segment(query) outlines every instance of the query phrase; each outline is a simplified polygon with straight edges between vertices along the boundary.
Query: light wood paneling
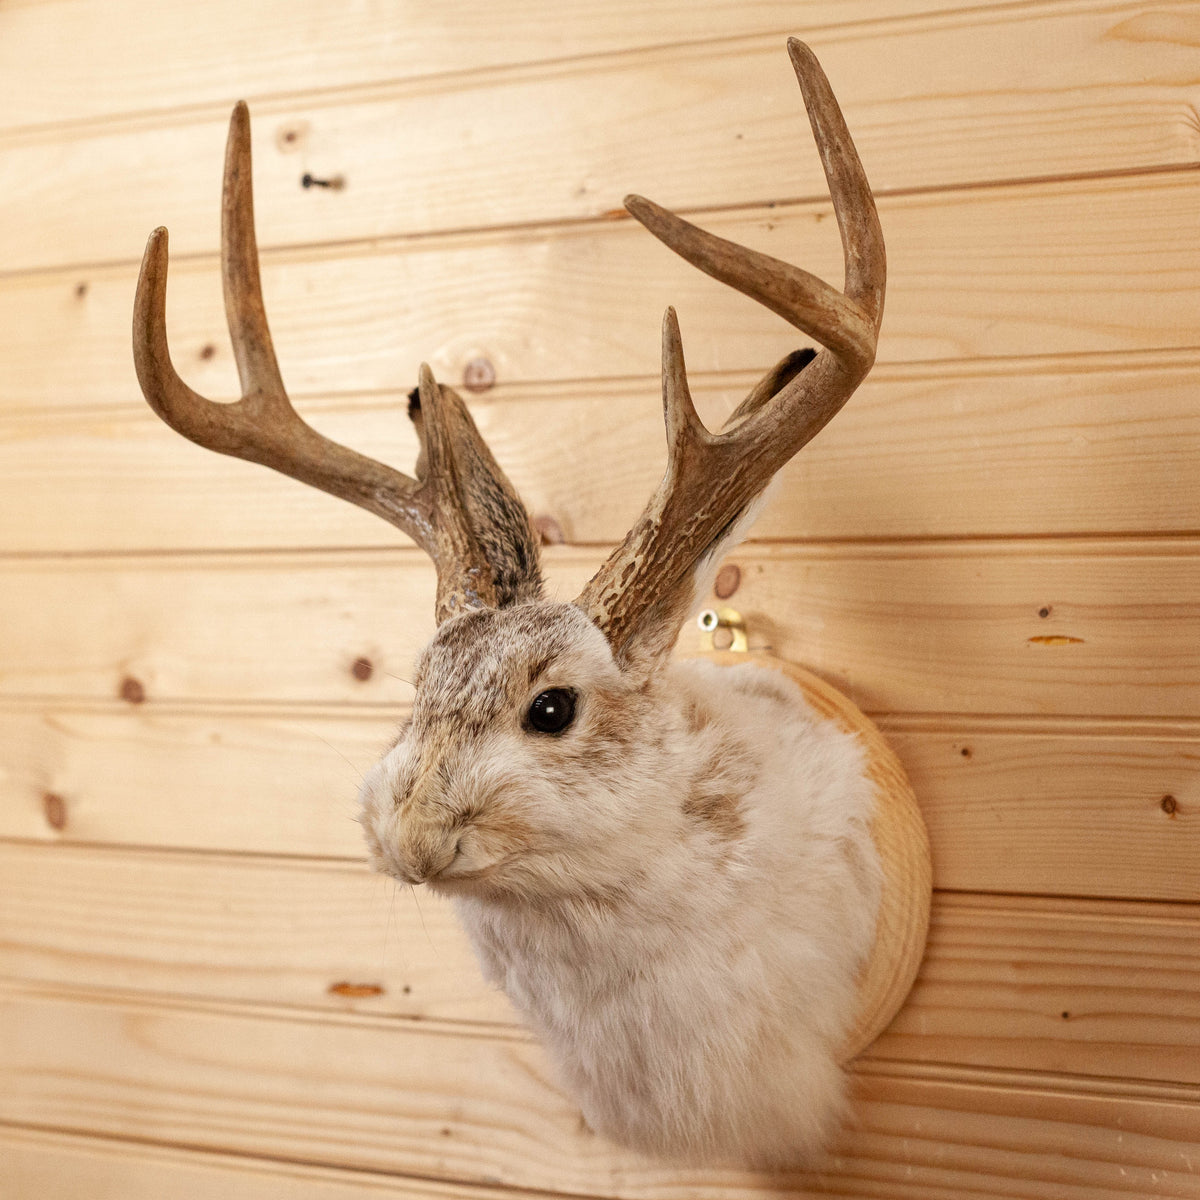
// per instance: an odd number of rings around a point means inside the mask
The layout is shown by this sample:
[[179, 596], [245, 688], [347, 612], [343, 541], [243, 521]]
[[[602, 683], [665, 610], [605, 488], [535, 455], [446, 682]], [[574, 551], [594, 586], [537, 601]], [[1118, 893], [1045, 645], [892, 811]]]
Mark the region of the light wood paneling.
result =
[[0, 873], [6, 884], [0, 914], [0, 976], [53, 983], [346, 1012], [515, 1026], [518, 1022], [505, 996], [486, 985], [449, 903], [369, 872], [364, 862], [349, 864], [300, 860], [0, 844]]
[[883, 719], [886, 736], [901, 757], [920, 800], [935, 850], [935, 880], [939, 886], [963, 890], [1200, 901], [1200, 745], [1195, 732], [1184, 734], [1125, 723], [1078, 728], [1045, 728], [1041, 722], [974, 722], [953, 718]]
[[[0, 844], [0, 874], [5, 880], [5, 903], [0, 909], [0, 977], [346, 1012], [515, 1026], [519, 1023], [505, 998], [485, 985], [449, 905], [431, 895], [416, 896], [358, 865]], [[937, 895], [929, 944], [916, 987], [890, 1030], [869, 1052], [869, 1057], [1189, 1083], [1200, 1076], [1200, 1052], [1193, 1035], [1200, 1016], [1200, 907], [1182, 906]]]
[[[776, 1194], [786, 1179], [725, 1171], [674, 1169], [616, 1149], [583, 1129], [577, 1112], [552, 1087], [541, 1051], [523, 1038], [354, 1017], [309, 1017], [296, 1013], [6, 988], [0, 997], [0, 1058], [10, 1082], [0, 1097], [0, 1115], [4, 1120], [320, 1162], [446, 1178], [620, 1197], [729, 1198], [731, 1190]], [[1104, 1194], [1139, 1196], [1200, 1194], [1200, 1182], [1188, 1166], [1200, 1134], [1200, 1095], [1195, 1087], [1091, 1084], [1050, 1076], [866, 1064], [859, 1070], [860, 1118], [835, 1164], [834, 1191], [877, 1179], [922, 1196], [921, 1187], [972, 1184], [975, 1195], [1063, 1197]]]
[[[642, 51], [583, 63], [430, 80], [426, 87], [386, 88], [363, 98], [298, 104], [293, 96], [254, 108], [261, 244], [275, 246], [595, 217], [620, 205], [623, 194], [636, 189], [675, 209], [742, 205], [780, 196], [823, 197], [826, 188], [781, 36]], [[876, 26], [827, 29], [812, 39], [842, 105], [876, 192], [1198, 164], [1200, 141], [1190, 107], [1200, 96], [1194, 81], [1193, 5], [1180, 0], [1156, 6], [1159, 35], [1152, 42], [1136, 36], [1147, 15], [1144, 0], [1109, 5], [1037, 5], [1014, 12], [968, 11], [898, 23], [882, 38]], [[6, 271], [133, 258], [152, 227], [168, 224], [176, 254], [214, 252], [219, 244], [216, 205], [228, 112], [205, 112], [202, 116], [22, 139], [0, 156], [0, 262]], [[300, 188], [305, 172], [347, 180], [341, 191]], [[985, 37], [991, 50], [983, 60], [970, 52]], [[78, 196], [93, 198], [82, 213]]]
[[[483, 353], [493, 362], [500, 382], [657, 376], [662, 313], [669, 302], [678, 307], [691, 370], [761, 372], [796, 345], [797, 335], [769, 311], [716, 284], [660, 246], [632, 219], [555, 228], [471, 234], [348, 248], [278, 252], [264, 257], [264, 289], [285, 380], [296, 394], [411, 390], [423, 358], [450, 384], [461, 379], [465, 363]], [[879, 353], [882, 362], [1095, 353], [1118, 354], [1196, 347], [1200, 245], [1192, 235], [1200, 193], [1200, 172], [885, 197], [879, 204], [889, 256], [889, 298]], [[95, 270], [15, 276], [0, 283], [0, 409], [131, 404], [137, 399], [128, 332], [136, 269], [133, 263]], [[191, 385], [220, 399], [238, 392], [213, 259], [179, 261], [172, 270], [168, 311], [175, 362]], [[838, 280], [843, 267], [829, 206], [813, 203], [701, 216], [713, 231]]]
[[[115, 706], [46, 708], [19, 704], [0, 708], [0, 836], [72, 843], [155, 846], [360, 859], [363, 854], [355, 798], [361, 774], [375, 760], [393, 731], [401, 713], [172, 711], [153, 705], [117, 712]], [[1200, 901], [1200, 733], [1192, 725], [1148, 727], [1132, 722], [1094, 724], [885, 717], [883, 729], [911, 776], [931, 832], [936, 886], [967, 890]]]
[[[0, 1197], [352, 1200], [358, 1196], [582, 1195], [657, 1200], [836, 1194], [878, 1199], [1200, 1197], [1200, 748], [1200, 437], [1198, 24], [1186, 0], [816, 0], [414, 3], [137, 5], [128, 0], [9, 0], [0, 10], [0, 846]], [[186, 447], [145, 410], [133, 379], [128, 331], [136, 260], [152, 224], [174, 232], [170, 316], [176, 362], [190, 383], [219, 398], [236, 392], [214, 252], [223, 121], [236, 95], [253, 101], [266, 292], [286, 379], [316, 425], [365, 451], [408, 466], [414, 449], [401, 404], [424, 358], [451, 384], [484, 355], [499, 379], [471, 408], [529, 503], [575, 544], [549, 553], [554, 587], [570, 597], [638, 512], [664, 463], [657, 380], [661, 310], [677, 304], [702, 410], [713, 425], [795, 337], [771, 315], [703, 278], [610, 210], [633, 187], [734, 238], [840, 279], [838, 239], [782, 45], [786, 33], [807, 35], [827, 67], [880, 198], [891, 271], [879, 370], [847, 410], [795, 466], [736, 564], [753, 641], [815, 668], [876, 713], [911, 774], [930, 826], [939, 888], [928, 955], [911, 1001], [856, 1074], [856, 1123], [821, 1177], [767, 1177], [646, 1162], [588, 1135], [503, 998], [485, 988], [446, 906], [367, 874], [355, 814], [356, 787], [408, 702], [410, 658], [431, 631], [432, 569], [379, 521], [264, 472]], [[302, 190], [304, 172], [346, 176], [342, 191]]]
[[[388, 0], [333, 9], [319, 0], [261, 0], [252, 6], [215, 0], [201, 12], [164, 3], [149, 8], [135, 0], [116, 0], [99, 7], [85, 0], [10, 0], [0, 12], [0, 107], [4, 127], [50, 124], [230, 102], [238, 96], [359, 89], [390, 80], [427, 77], [551, 59], [569, 60], [631, 48], [772, 32], [802, 35], [830, 24], [908, 18], [913, 12], [912, 0], [806, 0], [801, 8], [787, 0], [707, 0], [699, 5], [677, 0], [617, 0], [599, 8], [585, 0], [510, 0], [501, 10], [487, 0], [448, 0], [434, 7], [411, 0]], [[920, 0], [919, 12], [996, 7], [995, 0]]]
[[[873, 375], [838, 418], [782, 472], [780, 486], [752, 532], [754, 539], [946, 537], [1200, 531], [1200, 368], [1192, 355], [1169, 356], [1130, 370], [1116, 356], [1053, 366], [1010, 364], [977, 369], [884, 367]], [[146, 407], [128, 412], [11, 415], [0, 428], [0, 552], [255, 549], [265, 547], [394, 546], [406, 540], [392, 527], [365, 512], [255, 466], [199, 450], [174, 434]], [[469, 401], [479, 427], [532, 512], [554, 520], [571, 543], [613, 543], [630, 527], [666, 467], [659, 382], [634, 380], [527, 389], [515, 385]], [[305, 410], [315, 425], [337, 440], [411, 471], [417, 444], [399, 396], [310, 403]], [[753, 379], [695, 379], [692, 390], [704, 419], [718, 428]]]
[[36, 1197], [41, 1200], [128, 1200], [133, 1196], [183, 1200], [445, 1200], [535, 1200], [535, 1193], [447, 1184], [425, 1179], [418, 1180], [233, 1156], [0, 1126], [0, 1159], [4, 1164], [4, 1183], [14, 1197]]
[[[746, 548], [737, 555], [742, 581], [735, 600], [751, 631], [751, 643], [824, 674], [869, 711], [995, 713], [1043, 715], [1190, 717], [1200, 705], [1200, 559], [1190, 538], [1156, 541], [1007, 542]], [[134, 699], [402, 703], [412, 695], [405, 677], [415, 653], [432, 633], [433, 569], [417, 551], [81, 560], [12, 560], [0, 566], [0, 626], [10, 635], [0, 646], [0, 695], [109, 698], [133, 688]], [[602, 552], [567, 550], [548, 556], [551, 592], [569, 600], [600, 563]], [[364, 682], [352, 670], [361, 657], [373, 665]], [[695, 630], [684, 630], [681, 645], [694, 645]]]

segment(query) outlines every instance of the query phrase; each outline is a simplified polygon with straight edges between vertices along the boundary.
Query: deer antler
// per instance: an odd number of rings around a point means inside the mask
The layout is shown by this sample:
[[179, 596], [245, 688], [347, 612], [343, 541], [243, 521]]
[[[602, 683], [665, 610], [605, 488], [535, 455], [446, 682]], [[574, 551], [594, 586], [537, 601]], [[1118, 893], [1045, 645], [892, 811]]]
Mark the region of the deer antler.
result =
[[667, 472], [640, 519], [575, 601], [604, 632], [617, 656], [626, 658], [636, 633], [640, 648], [656, 657], [671, 647], [690, 600], [695, 566], [708, 558], [778, 470], [837, 413], [872, 367], [883, 306], [886, 270], [883, 239], [868, 181], [829, 83], [811, 50], [793, 37], [788, 47], [828, 182], [843, 245], [845, 265], [844, 293], [803, 270], [711, 235], [638, 195], [627, 197], [626, 208], [665, 244], [702, 270], [758, 301], [827, 347], [807, 366], [791, 355], [766, 375], [728, 419], [721, 434], [710, 434], [696, 414], [688, 388], [678, 324], [673, 309], [667, 309], [663, 329], [663, 397], [668, 446]]
[[439, 622], [465, 607], [497, 606], [540, 594], [536, 542], [524, 507], [489, 452], [458, 394], [437, 384], [427, 366], [420, 368], [419, 408], [412, 407], [422, 445], [417, 480], [328, 439], [302, 421], [287, 396], [277, 364], [262, 297], [253, 215], [249, 114], [244, 102], [233, 110], [227, 142], [222, 203], [222, 272], [226, 313], [243, 395], [236, 403], [214, 403], [191, 390], [171, 364], [165, 328], [167, 230], [155, 229], [146, 246], [135, 301], [133, 335], [135, 364], [140, 385], [150, 406], [172, 428], [205, 448], [257, 462], [365, 508], [407, 533], [431, 556], [438, 571], [437, 616]]

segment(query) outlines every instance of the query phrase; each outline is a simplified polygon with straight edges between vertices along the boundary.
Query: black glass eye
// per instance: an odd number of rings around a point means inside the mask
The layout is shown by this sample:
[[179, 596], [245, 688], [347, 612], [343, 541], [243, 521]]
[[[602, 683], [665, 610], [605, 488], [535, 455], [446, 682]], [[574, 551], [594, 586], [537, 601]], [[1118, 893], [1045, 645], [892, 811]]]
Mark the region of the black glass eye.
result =
[[541, 733], [556, 734], [565, 731], [572, 722], [575, 715], [575, 697], [573, 692], [567, 689], [555, 688], [541, 693], [532, 701], [526, 717], [531, 728]]

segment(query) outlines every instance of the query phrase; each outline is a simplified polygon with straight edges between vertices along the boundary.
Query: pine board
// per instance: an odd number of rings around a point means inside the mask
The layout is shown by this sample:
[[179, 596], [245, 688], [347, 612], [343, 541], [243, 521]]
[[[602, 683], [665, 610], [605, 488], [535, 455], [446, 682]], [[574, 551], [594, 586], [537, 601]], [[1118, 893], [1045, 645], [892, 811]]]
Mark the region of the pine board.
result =
[[[355, 798], [360, 778], [389, 741], [400, 713], [173, 711], [154, 706], [47, 707], [19, 702], [0, 707], [0, 836], [53, 843], [139, 846], [361, 859], [363, 851]], [[1192, 727], [1145, 728], [1134, 722], [1091, 724], [899, 717], [882, 721], [914, 784], [932, 839], [936, 886], [960, 890], [1200, 901], [1200, 736]]]
[[[1162, 355], [1131, 369], [1109, 355], [1087, 364], [990, 364], [960, 369], [880, 367], [831, 425], [782, 472], [774, 496], [753, 530], [754, 538], [778, 540], [1200, 532], [1200, 410], [1200, 366], [1191, 355]], [[104, 413], [10, 413], [0, 424], [0, 552], [105, 552], [390, 546], [405, 541], [390, 524], [251, 464], [199, 450], [176, 435], [145, 407]], [[615, 543], [633, 523], [666, 466], [658, 380], [629, 380], [535, 389], [514, 386], [467, 398], [481, 431], [534, 515], [551, 518], [569, 543]], [[305, 414], [328, 436], [411, 471], [417, 444], [398, 397], [377, 396], [309, 403]], [[704, 419], [718, 428], [753, 379], [697, 378], [692, 390]]]
[[0, 1126], [0, 1159], [4, 1164], [5, 1200], [165, 1200], [399, 1200], [546, 1200], [545, 1195], [451, 1184], [279, 1162], [67, 1134]]
[[[684, 264], [630, 219], [271, 253], [263, 259], [264, 290], [285, 380], [296, 396], [377, 391], [406, 395], [426, 359], [445, 382], [458, 383], [468, 361], [488, 357], [501, 384], [658, 375], [662, 312], [670, 302], [677, 306], [691, 370], [762, 372], [802, 340], [777, 317]], [[881, 363], [1102, 353], [1113, 355], [1196, 347], [1200, 245], [1194, 236], [1200, 173], [1190, 172], [988, 188], [882, 198], [880, 208], [889, 257], [889, 297], [879, 352]], [[131, 262], [91, 270], [15, 275], [0, 282], [0, 409], [128, 405], [137, 399], [128, 332], [136, 266]], [[207, 257], [178, 261], [171, 273], [168, 320], [175, 363], [192, 386], [219, 399], [237, 394], [215, 260]], [[840, 248], [828, 204], [813, 202], [697, 216], [715, 232], [840, 280]]]
[[[641, 50], [600, 59], [409, 82], [352, 98], [288, 97], [255, 107], [257, 209], [262, 246], [298, 245], [598, 217], [636, 190], [679, 209], [733, 207], [770, 199], [825, 196], [826, 187], [781, 36]], [[1141, 37], [1147, 18], [1144, 0], [1121, 3], [1035, 6], [1016, 11], [969, 10], [897, 23], [824, 29], [812, 41], [833, 84], [876, 193], [1198, 164], [1200, 145], [1190, 112], [1197, 99], [1193, 4], [1182, 0], [1157, 6], [1155, 39]], [[105, 262], [134, 256], [151, 227], [167, 224], [176, 254], [212, 253], [218, 248], [217, 200], [228, 112], [207, 110], [193, 116], [166, 115], [158, 122], [61, 130], [0, 144], [0, 264], [8, 271]], [[342, 190], [302, 189], [305, 174], [346, 180]]]
[[[0, 873], [6, 885], [0, 912], [0, 976], [42, 983], [406, 1018], [518, 1027], [519, 1022], [505, 998], [485, 985], [449, 904], [423, 890], [415, 895], [357, 865], [153, 852], [0, 844]], [[937, 895], [928, 946], [915, 989], [890, 1030], [868, 1053], [873, 1058], [1191, 1083], [1200, 1082], [1200, 1053], [1193, 1038], [1200, 1011], [1200, 908], [1193, 906]]]
[[[1191, 538], [1158, 540], [747, 547], [737, 553], [742, 583], [734, 598], [750, 629], [751, 644], [813, 669], [871, 712], [1190, 717], [1200, 705], [1200, 553]], [[0, 695], [8, 697], [109, 698], [164, 700], [404, 703], [412, 693], [405, 676], [416, 653], [432, 633], [433, 569], [415, 550], [326, 554], [10, 560], [0, 566]], [[551, 594], [570, 600], [599, 565], [601, 552], [565, 550], [547, 557]], [[372, 666], [365, 681], [354, 672], [360, 658]], [[682, 646], [696, 646], [698, 633], [684, 629]]]
[[486, 0], [446, 0], [434, 7], [406, 0], [389, 0], [333, 7], [316, 0], [260, 0], [252, 6], [221, 0], [206, 4], [203, 11], [168, 0], [149, 7], [135, 0], [116, 0], [99, 7], [85, 0], [10, 0], [0, 11], [0, 110], [5, 128], [100, 120], [145, 112], [226, 103], [236, 98], [358, 89], [389, 81], [476, 72], [491, 67], [613, 53], [631, 48], [772, 32], [804, 35], [829, 24], [909, 18], [913, 12], [998, 7], [990, 0], [841, 0], [806, 0], [802, 6], [780, 0], [706, 0], [701, 6], [677, 0], [619, 0], [599, 6], [584, 0], [510, 0], [501, 9]]
[[[662, 1165], [614, 1148], [582, 1129], [577, 1110], [551, 1087], [540, 1049], [521, 1038], [352, 1018], [315, 1020], [293, 1013], [5, 988], [1, 999], [0, 1058], [9, 1082], [0, 1099], [0, 1118], [13, 1122], [229, 1151], [472, 1182], [627, 1198], [729, 1197], [731, 1188], [771, 1194], [789, 1180], [722, 1170], [693, 1171]], [[1193, 1159], [1200, 1134], [1200, 1091], [1193, 1087], [1088, 1084], [1065, 1077], [867, 1064], [860, 1071], [859, 1126], [848, 1136], [830, 1179], [837, 1191], [882, 1182], [890, 1195], [929, 1196], [928, 1187], [970, 1183], [976, 1195], [1046, 1197], [1200, 1195]]]

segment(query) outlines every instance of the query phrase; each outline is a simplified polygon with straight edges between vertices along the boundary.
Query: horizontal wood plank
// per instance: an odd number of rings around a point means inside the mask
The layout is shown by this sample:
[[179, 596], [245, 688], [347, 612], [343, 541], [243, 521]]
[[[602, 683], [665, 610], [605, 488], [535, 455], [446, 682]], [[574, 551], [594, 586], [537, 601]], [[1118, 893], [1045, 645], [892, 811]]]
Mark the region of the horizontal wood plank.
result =
[[[825, 675], [868, 711], [1104, 716], [1189, 717], [1200, 707], [1200, 550], [1190, 538], [1156, 541], [1004, 542], [745, 548], [737, 553], [741, 582], [734, 601], [748, 623], [752, 643]], [[0, 564], [0, 693], [8, 697], [110, 698], [165, 700], [404, 703], [412, 696], [406, 675], [417, 651], [432, 633], [433, 568], [415, 551], [364, 551], [336, 554], [13, 560]], [[602, 559], [600, 551], [564, 550], [547, 558], [551, 595], [576, 596]], [[685, 650], [698, 645], [696, 630], [680, 634]]]
[[5, 896], [0, 912], [0, 976], [61, 984], [376, 1015], [516, 1027], [520, 1023], [505, 996], [487, 985], [449, 903], [423, 889], [418, 892], [368, 871], [366, 864], [224, 856], [0, 844]]
[[[719, 208], [799, 196], [822, 197], [827, 191], [781, 36], [647, 50], [593, 61], [387, 87], [357, 101], [285, 99], [254, 108], [260, 245], [280, 246], [596, 217], [618, 206], [635, 189], [674, 209]], [[1200, 164], [1200, 142], [1192, 113], [1196, 52], [1190, 32], [1195, 13], [1189, 0], [1156, 5], [1157, 37], [1138, 38], [1147, 14], [1145, 0], [1085, 5], [1038, 5], [1003, 13], [972, 10], [895, 24], [822, 30], [812, 40], [835, 89], [876, 192]], [[228, 113], [207, 111], [189, 119], [49, 133], [0, 146], [0, 263], [7, 272], [134, 257], [151, 227], [168, 225], [175, 254], [212, 253], [218, 248], [217, 198]], [[346, 181], [341, 190], [302, 189], [305, 173]]]
[[[361, 859], [364, 845], [355, 819], [357, 783], [390, 739], [400, 713], [173, 712], [158, 705], [127, 707], [0, 706], [0, 836], [55, 843], [162, 847]], [[1200, 895], [1200, 732], [1119, 722], [1097, 726], [884, 717], [884, 730], [914, 784], [932, 839], [936, 886], [964, 890], [1196, 901]]]
[[[752, 537], [778, 540], [1200, 531], [1200, 457], [1200, 360], [1168, 355], [1134, 370], [1105, 355], [1097, 363], [938, 369], [881, 367], [831, 425], [784, 470]], [[10, 414], [0, 425], [0, 552], [88, 552], [385, 546], [404, 540], [392, 527], [357, 508], [250, 464], [197, 450], [145, 409], [94, 414]], [[633, 380], [539, 389], [504, 387], [469, 402], [478, 426], [534, 515], [551, 519], [568, 543], [611, 543], [621, 540], [666, 466], [659, 383]], [[328, 436], [410, 471], [416, 455], [415, 435], [394, 396], [307, 405], [308, 418]], [[709, 425], [718, 428], [753, 379], [699, 378], [692, 384], [697, 406]]]
[[1114, 724], [1108, 728], [1048, 729], [1035, 722], [1026, 725], [943, 719], [909, 721], [882, 719], [887, 739], [900, 755], [921, 804], [933, 846], [937, 886], [956, 889], [1200, 901], [1200, 743], [1194, 733], [1183, 735]]
[[[501, 383], [657, 376], [662, 312], [669, 302], [678, 308], [692, 371], [760, 372], [796, 345], [797, 335], [775, 316], [683, 263], [630, 220], [266, 254], [263, 269], [264, 290], [285, 380], [296, 395], [410, 391], [422, 360], [429, 360], [444, 382], [457, 383], [474, 358], [488, 357]], [[879, 352], [881, 362], [1094, 353], [1117, 354], [1196, 347], [1195, 313], [1200, 305], [1200, 246], [1192, 235], [1200, 191], [1200, 172], [1182, 172], [1140, 177], [1039, 184], [884, 198], [879, 207], [888, 244], [889, 297]], [[137, 268], [131, 263], [97, 270], [12, 276], [0, 283], [0, 409], [103, 406], [137, 401], [128, 327]], [[215, 261], [208, 257], [177, 262], [171, 273], [168, 318], [175, 363], [192, 386], [217, 398], [237, 395]], [[843, 266], [829, 205], [814, 202], [700, 216], [713, 231], [838, 280]]]
[[[363, 88], [387, 81], [474, 72], [483, 68], [611, 53], [637, 47], [765, 33], [805, 34], [828, 24], [908, 18], [914, 11], [910, 0], [807, 0], [801, 9], [786, 0], [707, 0], [701, 7], [678, 0], [617, 0], [599, 7], [584, 0], [510, 0], [501, 10], [486, 0], [445, 0], [435, 8], [397, 0], [332, 10], [318, 0], [261, 0], [252, 7], [214, 0], [199, 21], [193, 8], [166, 1], [149, 8], [135, 0], [115, 0], [99, 10], [87, 0], [18, 0], [0, 9], [0, 129], [93, 120], [142, 112], [231, 102], [237, 98]], [[995, 7], [995, 0], [922, 0], [919, 11]]]
[[14, 1200], [36, 1197], [40, 1200], [184, 1200], [440, 1200], [534, 1200], [534, 1193], [442, 1183], [430, 1179], [412, 1180], [396, 1176], [316, 1167], [207, 1152], [0, 1125], [0, 1160], [4, 1165], [4, 1182]]
[[[391, 1016], [516, 1026], [520, 1023], [503, 995], [486, 986], [449, 905], [428, 893], [413, 894], [357, 866], [236, 857], [0, 844], [0, 875], [6, 882], [0, 917], [0, 975], [45, 983]], [[925, 960], [913, 992], [889, 1030], [869, 1051], [869, 1057], [1188, 1083], [1200, 1082], [1200, 1051], [1193, 1036], [1200, 1010], [1200, 907], [966, 896], [937, 894]]]
[[[576, 1109], [551, 1086], [542, 1053], [526, 1040], [355, 1018], [311, 1020], [294, 1014], [5, 988], [0, 999], [0, 1060], [9, 1082], [0, 1097], [0, 1119], [61, 1129], [448, 1179], [633, 1198], [729, 1197], [730, 1189], [777, 1194], [789, 1178], [676, 1168], [616, 1149], [583, 1129]], [[794, 1179], [846, 1191], [879, 1179], [896, 1196], [929, 1196], [927, 1188], [971, 1185], [975, 1195], [1042, 1197], [1200, 1195], [1192, 1157], [1200, 1130], [1200, 1090], [1071, 1084], [1069, 1077], [1012, 1076], [914, 1067], [860, 1070], [857, 1128], [848, 1133], [826, 1180]]]

